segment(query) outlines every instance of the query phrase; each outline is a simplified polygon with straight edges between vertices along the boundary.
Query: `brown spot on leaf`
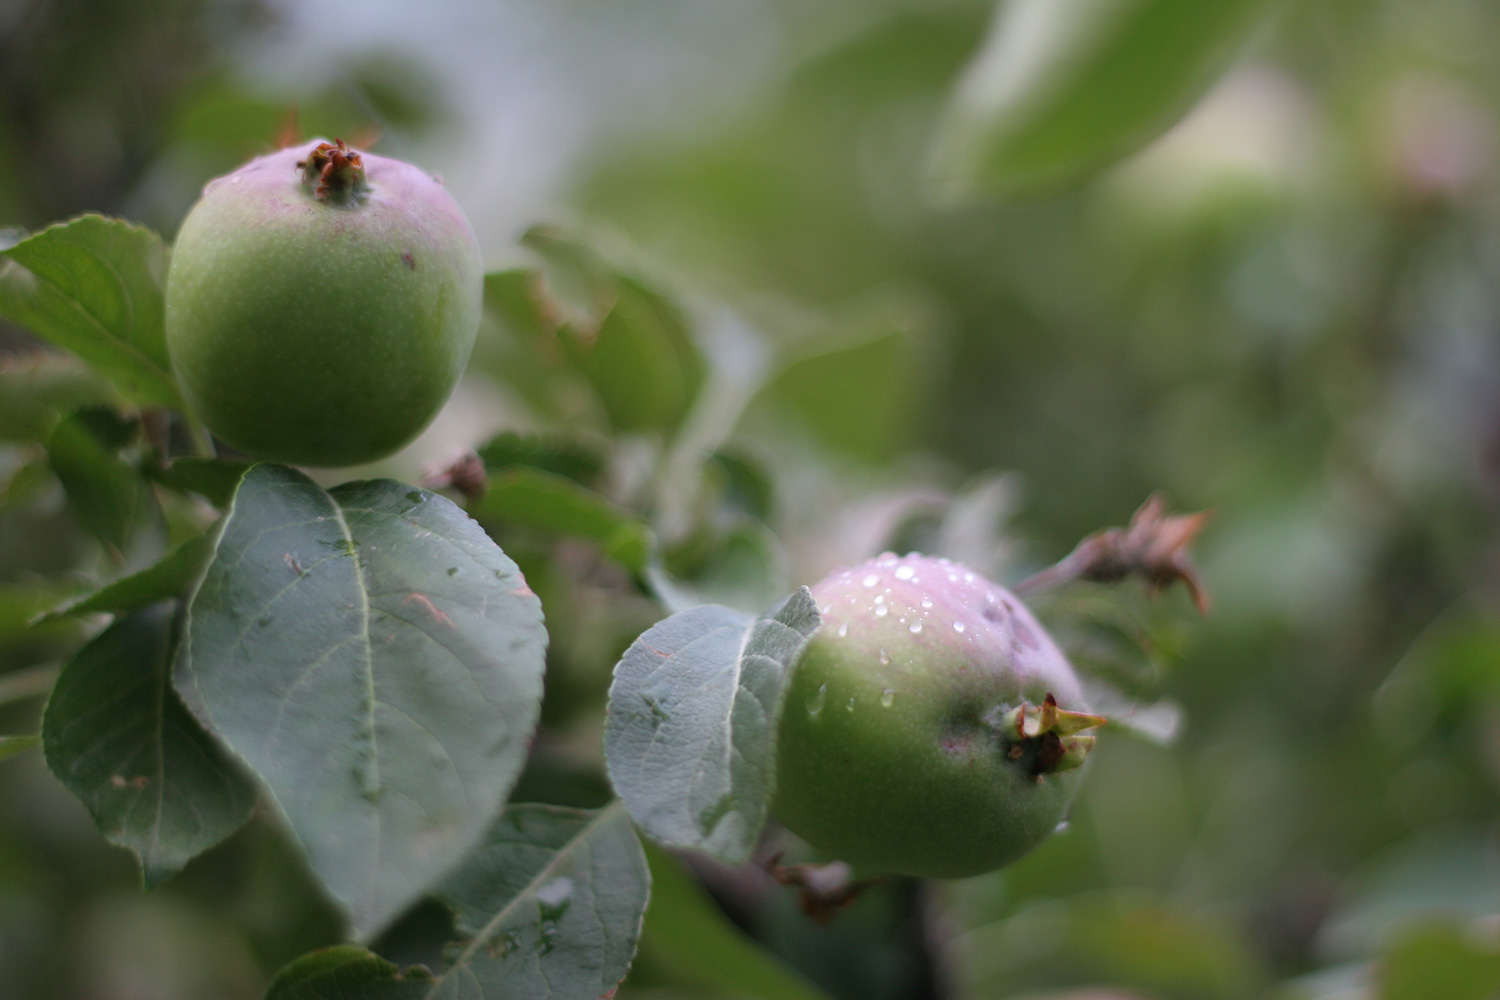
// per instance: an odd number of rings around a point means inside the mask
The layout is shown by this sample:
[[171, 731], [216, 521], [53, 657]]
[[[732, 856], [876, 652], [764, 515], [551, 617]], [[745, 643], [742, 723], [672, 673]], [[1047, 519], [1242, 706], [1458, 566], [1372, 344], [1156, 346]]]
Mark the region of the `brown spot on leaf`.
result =
[[424, 607], [438, 623], [450, 627], [454, 624], [450, 617], [436, 607], [432, 601], [424, 594], [412, 592], [403, 600], [403, 604], [416, 603]]

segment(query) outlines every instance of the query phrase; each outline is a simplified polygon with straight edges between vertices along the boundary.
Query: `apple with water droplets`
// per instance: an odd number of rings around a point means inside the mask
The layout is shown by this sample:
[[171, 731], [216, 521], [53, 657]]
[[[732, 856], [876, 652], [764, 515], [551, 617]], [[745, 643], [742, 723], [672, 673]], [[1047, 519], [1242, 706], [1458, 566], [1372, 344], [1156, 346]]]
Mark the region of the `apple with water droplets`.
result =
[[340, 466], [372, 461], [394, 452], [421, 432], [448, 398], [469, 357], [479, 325], [483, 275], [479, 244], [461, 209], [437, 178], [408, 163], [353, 150], [343, 143], [318, 142], [262, 156], [209, 183], [182, 225], [173, 248], [166, 286], [165, 317], [167, 343], [174, 371], [191, 407], [217, 437], [253, 457], [309, 466]]
[[1095, 737], [1084, 732], [1105, 721], [1087, 710], [1075, 672], [1042, 627], [1014, 595], [958, 563], [924, 556], [887, 554], [859, 566], [835, 572], [811, 589], [824, 619], [793, 672], [779, 730], [775, 815], [785, 826], [814, 846], [864, 872], [886, 872], [928, 877], [967, 877], [1011, 863], [1041, 842], [1064, 820]]

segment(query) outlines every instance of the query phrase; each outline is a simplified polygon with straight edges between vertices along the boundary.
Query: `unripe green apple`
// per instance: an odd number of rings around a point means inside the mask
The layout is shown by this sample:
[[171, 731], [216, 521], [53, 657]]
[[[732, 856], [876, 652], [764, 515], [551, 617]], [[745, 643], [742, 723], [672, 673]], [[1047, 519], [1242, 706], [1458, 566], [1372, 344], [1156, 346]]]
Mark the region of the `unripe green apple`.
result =
[[1007, 865], [1042, 841], [1064, 820], [1094, 737], [1077, 734], [1104, 721], [1086, 711], [1076, 674], [1041, 626], [1014, 595], [955, 562], [918, 555], [887, 556], [832, 574], [811, 589], [824, 619], [793, 672], [779, 732], [775, 815], [790, 831], [859, 870], [936, 877], [966, 877]]
[[312, 466], [340, 466], [375, 460], [392, 453], [420, 433], [448, 398], [472, 350], [480, 315], [483, 272], [477, 238], [458, 205], [437, 179], [410, 164], [317, 142], [263, 156], [210, 183], [183, 223], [172, 252], [166, 287], [166, 335], [173, 366], [188, 403], [217, 437], [254, 457]]

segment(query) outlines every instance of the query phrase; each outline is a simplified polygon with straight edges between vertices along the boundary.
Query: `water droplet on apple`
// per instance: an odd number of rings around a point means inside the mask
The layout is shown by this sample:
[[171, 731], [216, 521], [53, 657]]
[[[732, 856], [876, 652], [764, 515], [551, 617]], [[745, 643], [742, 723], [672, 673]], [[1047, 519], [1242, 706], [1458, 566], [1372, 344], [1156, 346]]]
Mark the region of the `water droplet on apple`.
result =
[[826, 700], [827, 686], [825, 682], [819, 688], [815, 695], [810, 698], [807, 703], [807, 710], [810, 716], [817, 716], [822, 710]]

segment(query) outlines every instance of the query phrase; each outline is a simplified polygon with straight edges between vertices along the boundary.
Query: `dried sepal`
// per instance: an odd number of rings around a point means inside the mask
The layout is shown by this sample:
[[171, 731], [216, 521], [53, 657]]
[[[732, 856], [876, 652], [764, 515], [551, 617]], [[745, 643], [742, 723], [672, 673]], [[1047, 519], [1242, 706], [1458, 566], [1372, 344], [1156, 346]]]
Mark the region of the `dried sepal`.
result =
[[1199, 613], [1207, 613], [1210, 602], [1190, 555], [1189, 547], [1213, 513], [1208, 511], [1179, 515], [1166, 513], [1165, 500], [1158, 494], [1152, 494], [1134, 514], [1128, 527], [1107, 529], [1084, 538], [1067, 557], [1023, 582], [1014, 589], [1020, 594], [1039, 593], [1075, 580], [1110, 583], [1132, 576], [1142, 577], [1155, 589], [1163, 589], [1179, 581], [1185, 585]]

